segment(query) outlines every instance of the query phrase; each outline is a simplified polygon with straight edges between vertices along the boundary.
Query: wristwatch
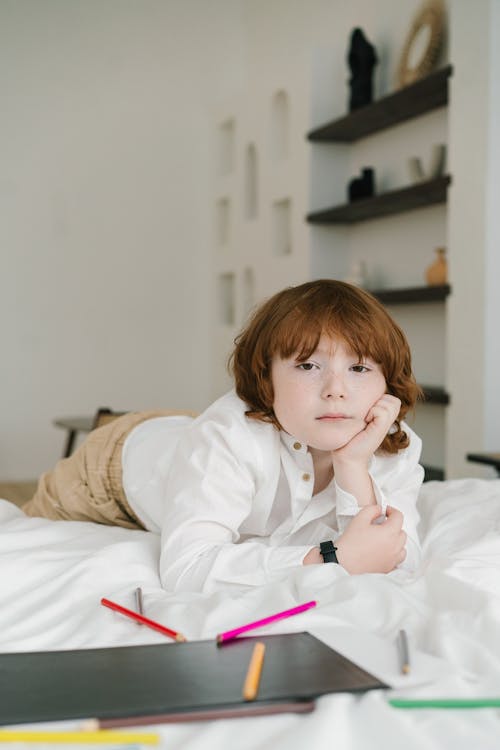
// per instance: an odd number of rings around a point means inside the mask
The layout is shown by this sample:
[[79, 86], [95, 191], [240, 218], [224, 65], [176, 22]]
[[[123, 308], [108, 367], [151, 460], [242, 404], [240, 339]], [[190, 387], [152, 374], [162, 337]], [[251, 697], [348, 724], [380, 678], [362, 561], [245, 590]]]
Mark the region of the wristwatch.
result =
[[339, 563], [336, 553], [337, 547], [335, 547], [333, 543], [330, 539], [329, 541], [320, 542], [320, 553], [323, 557], [324, 563]]

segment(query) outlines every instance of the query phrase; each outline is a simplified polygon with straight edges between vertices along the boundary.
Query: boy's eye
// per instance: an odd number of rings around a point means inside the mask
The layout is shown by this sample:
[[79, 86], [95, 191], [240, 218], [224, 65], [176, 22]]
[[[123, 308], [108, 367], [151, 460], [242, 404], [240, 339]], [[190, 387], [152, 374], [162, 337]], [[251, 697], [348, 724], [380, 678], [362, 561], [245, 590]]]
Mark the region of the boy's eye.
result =
[[317, 366], [316, 365], [310, 362], [303, 362], [305, 363], [300, 363], [296, 366], [300, 369], [305, 371], [309, 371], [315, 368]]
[[368, 367], [362, 364], [356, 364], [351, 367], [352, 371], [359, 373], [367, 372], [370, 371]]

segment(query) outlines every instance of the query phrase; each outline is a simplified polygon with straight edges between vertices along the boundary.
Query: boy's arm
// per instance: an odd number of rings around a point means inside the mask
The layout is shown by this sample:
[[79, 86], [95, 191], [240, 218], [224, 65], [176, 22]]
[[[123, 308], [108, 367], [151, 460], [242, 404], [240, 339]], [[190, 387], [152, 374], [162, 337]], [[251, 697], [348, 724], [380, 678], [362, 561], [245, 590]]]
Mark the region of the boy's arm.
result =
[[332, 452], [332, 457], [335, 479], [337, 486], [356, 498], [358, 506], [376, 505], [377, 501], [369, 472], [369, 468], [374, 455], [380, 446], [391, 427], [398, 416], [401, 406], [401, 401], [393, 395], [384, 394], [371, 408], [365, 418], [365, 428], [352, 438], [347, 444]]
[[[223, 414], [218, 420], [210, 419], [200, 421], [186, 432], [177, 447], [165, 490], [161, 536], [160, 575], [164, 589], [180, 591], [214, 591], [221, 585], [252, 586], [263, 584], [272, 576], [288, 575], [290, 569], [301, 564], [311, 545], [272, 546], [250, 539], [242, 542], [240, 529], [251, 514], [267, 512], [265, 507], [256, 507], [256, 493], [263, 492], [271, 497], [279, 478], [279, 462], [271, 459], [276, 453], [275, 441], [279, 441], [278, 433], [267, 426], [245, 426]], [[263, 431], [258, 440], [250, 436], [249, 429]]]
[[[361, 509], [357, 516], [352, 520], [344, 533], [335, 540], [336, 553], [339, 564], [348, 572], [352, 574], [367, 573], [387, 573], [391, 571], [406, 558], [405, 546], [406, 534], [402, 529], [403, 517], [402, 513], [391, 507], [387, 507], [386, 518], [383, 524], [374, 524], [373, 521], [380, 516], [380, 508], [376, 506], [369, 506]], [[313, 548], [304, 559], [304, 564], [322, 563], [323, 559], [319, 552], [319, 548]]]
[[[398, 454], [390, 456], [375, 456], [371, 465], [369, 473], [378, 509], [384, 515], [388, 505], [403, 513], [403, 530], [406, 534], [406, 559], [399, 565], [406, 570], [415, 570], [420, 562], [421, 552], [417, 529], [419, 518], [417, 502], [424, 475], [423, 469], [419, 462], [421, 450], [421, 440], [406, 424], [402, 425], [410, 438], [410, 445]], [[340, 532], [347, 530], [353, 519], [360, 511], [357, 498], [337, 485], [337, 519]]]
[[[421, 451], [421, 440], [404, 424], [404, 428], [410, 436], [410, 446], [398, 455], [379, 457], [375, 453], [398, 416], [401, 404], [400, 399], [385, 393], [372, 407], [365, 418], [366, 426], [343, 447], [331, 453], [337, 490], [337, 515], [340, 531], [345, 531], [353, 516], [366, 506], [378, 506], [384, 515], [388, 505], [401, 511], [404, 517], [403, 530], [408, 536], [406, 543], [406, 559], [398, 561], [402, 566], [411, 570], [416, 568], [420, 559], [420, 547], [417, 531], [418, 516], [416, 502], [423, 479], [423, 469], [418, 463]], [[373, 468], [381, 467], [380, 478]]]

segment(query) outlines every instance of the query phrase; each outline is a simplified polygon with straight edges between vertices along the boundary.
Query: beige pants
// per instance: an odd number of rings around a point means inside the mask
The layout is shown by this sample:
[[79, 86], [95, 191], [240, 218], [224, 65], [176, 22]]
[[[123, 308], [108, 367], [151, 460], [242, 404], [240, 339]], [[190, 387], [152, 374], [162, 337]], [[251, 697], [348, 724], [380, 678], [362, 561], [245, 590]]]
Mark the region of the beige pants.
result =
[[60, 460], [53, 470], [42, 475], [40, 479], [34, 497], [21, 508], [28, 516], [43, 517], [55, 520], [81, 520], [132, 528], [144, 528], [128, 504], [122, 485], [122, 448], [128, 434], [140, 423], [151, 418], [172, 415], [173, 411], [159, 411], [131, 412], [117, 418], [108, 424], [92, 431], [82, 445], [69, 457]]

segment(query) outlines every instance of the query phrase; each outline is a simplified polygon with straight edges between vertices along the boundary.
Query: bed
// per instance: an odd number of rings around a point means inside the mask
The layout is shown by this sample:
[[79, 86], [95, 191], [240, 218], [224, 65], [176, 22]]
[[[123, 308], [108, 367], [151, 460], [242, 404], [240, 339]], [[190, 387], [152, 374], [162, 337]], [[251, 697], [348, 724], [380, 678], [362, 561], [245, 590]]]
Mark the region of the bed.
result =
[[[261, 631], [266, 634], [307, 630], [322, 635], [332, 646], [346, 649], [363, 667], [375, 670], [386, 648], [392, 649], [400, 627], [407, 630], [412, 648], [426, 666], [407, 683], [394, 673], [395, 692], [375, 690], [358, 696], [345, 693], [320, 697], [312, 714], [290, 714], [155, 726], [164, 748], [190, 750], [213, 748], [267, 748], [271, 750], [317, 747], [388, 749], [440, 748], [496, 750], [500, 733], [500, 711], [497, 707], [474, 710], [398, 709], [387, 703], [390, 695], [454, 697], [500, 696], [500, 480], [467, 479], [423, 484], [419, 500], [423, 562], [415, 575], [397, 571], [389, 575], [349, 576], [335, 565], [301, 567], [284, 580], [272, 580], [258, 588], [222, 590], [212, 594], [173, 594], [162, 590], [158, 574], [159, 538], [155, 534], [80, 522], [58, 522], [25, 517], [19, 507], [0, 499], [0, 652], [79, 649], [162, 643], [165, 637], [99, 605], [103, 596], [133, 609], [135, 587], [141, 586], [148, 617], [174, 626], [191, 640], [213, 638], [217, 633], [312, 599], [319, 605], [295, 618], [274, 623]], [[383, 678], [392, 678], [388, 664]]]

